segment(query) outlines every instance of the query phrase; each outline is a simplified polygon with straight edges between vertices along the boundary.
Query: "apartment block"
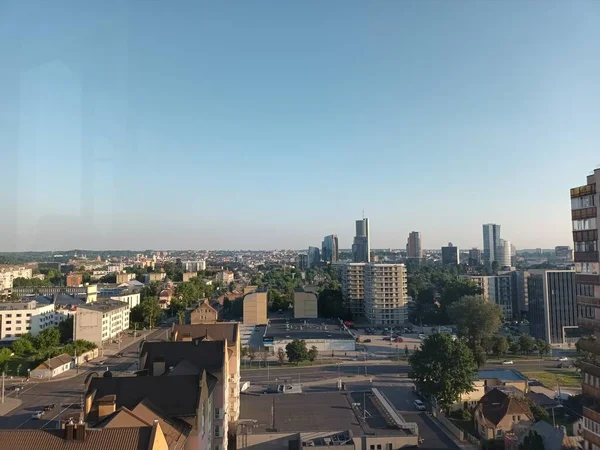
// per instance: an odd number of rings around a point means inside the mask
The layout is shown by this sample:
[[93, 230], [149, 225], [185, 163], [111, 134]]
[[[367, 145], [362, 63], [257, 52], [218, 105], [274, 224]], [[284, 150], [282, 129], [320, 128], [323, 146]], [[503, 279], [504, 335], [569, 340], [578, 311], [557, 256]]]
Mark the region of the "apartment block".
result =
[[488, 276], [488, 283], [487, 298], [492, 302], [498, 305], [501, 309], [505, 320], [513, 320], [513, 302], [512, 279], [510, 274], [505, 275], [493, 276]]
[[136, 274], [134, 273], [128, 273], [122, 272], [116, 274], [116, 283], [119, 284], [127, 283], [127, 282], [136, 278]]
[[89, 304], [80, 305], [77, 309], [74, 319], [73, 340], [82, 339], [90, 341], [100, 346], [105, 342], [109, 340], [117, 337], [123, 332], [129, 329], [129, 322], [130, 308], [128, 304], [121, 301], [109, 299], [105, 299]]
[[206, 270], [206, 261], [204, 260], [200, 260], [198, 261], [186, 261], [182, 262], [182, 266], [185, 272], [197, 272]]
[[231, 271], [224, 271], [217, 273], [217, 280], [222, 282], [224, 286], [225, 285], [228, 285], [234, 281], [234, 273]]
[[13, 280], [17, 278], [24, 278], [28, 279], [32, 278], [32, 269], [23, 267], [4, 267], [0, 269], [0, 291], [5, 290], [12, 289], [13, 285]]
[[268, 323], [267, 314], [267, 292], [254, 292], [243, 296], [243, 325], [264, 325]]
[[422, 259], [423, 257], [422, 244], [421, 233], [416, 231], [412, 231], [409, 235], [406, 248], [407, 250], [407, 258], [416, 259]]
[[46, 328], [54, 326], [54, 316], [55, 306], [51, 302], [43, 303], [36, 300], [23, 300], [25, 301], [7, 302], [0, 302], [0, 341], [8, 341], [15, 340], [26, 333], [30, 333], [34, 336]]
[[338, 238], [336, 234], [325, 236], [322, 242], [322, 257], [323, 261], [333, 263], [337, 262], [339, 258], [339, 247]]
[[448, 246], [441, 248], [442, 264], [446, 265], [451, 264], [460, 264], [459, 248], [455, 246], [449, 241]]
[[340, 273], [340, 277], [342, 285], [342, 293], [345, 309], [349, 311], [353, 318], [364, 317], [364, 311], [363, 305], [364, 299], [364, 263], [348, 263], [339, 265]]
[[50, 296], [62, 294], [70, 295], [81, 299], [87, 303], [91, 303], [96, 301], [98, 297], [98, 286], [94, 284], [92, 285], [66, 287], [62, 286], [25, 287], [16, 287], [12, 289], [12, 293], [20, 297], [43, 295], [44, 296]]
[[69, 274], [66, 277], [66, 286], [71, 287], [76, 287], [82, 285], [83, 285], [83, 273], [74, 272]]

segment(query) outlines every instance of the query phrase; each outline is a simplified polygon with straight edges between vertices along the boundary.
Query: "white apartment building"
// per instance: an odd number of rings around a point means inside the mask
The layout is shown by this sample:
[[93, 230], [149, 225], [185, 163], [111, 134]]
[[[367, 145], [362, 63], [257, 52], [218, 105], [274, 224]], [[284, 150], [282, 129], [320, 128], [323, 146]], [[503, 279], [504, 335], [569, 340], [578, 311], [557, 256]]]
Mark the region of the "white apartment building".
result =
[[15, 340], [24, 334], [29, 333], [36, 335], [44, 329], [55, 325], [55, 308], [53, 303], [41, 303], [35, 300], [28, 300], [17, 302], [0, 302], [0, 341], [8, 341]]
[[217, 280], [222, 281], [224, 285], [228, 285], [234, 281], [234, 276], [233, 272], [229, 271], [224, 271], [217, 273]]
[[407, 276], [405, 264], [355, 263], [348, 263], [341, 266], [342, 292], [346, 306], [354, 316], [363, 316], [373, 325], [391, 325], [404, 323], [407, 319]]
[[111, 296], [110, 299], [119, 301], [124, 302], [128, 304], [130, 309], [140, 304], [140, 300], [141, 296], [139, 292], [123, 292], [119, 294]]
[[29, 279], [32, 278], [32, 269], [23, 267], [5, 267], [0, 269], [0, 291], [5, 290], [12, 289], [13, 285], [13, 280], [16, 278], [25, 278]]
[[107, 272], [111, 273], [115, 272], [119, 273], [123, 271], [124, 267], [124, 264], [122, 263], [117, 263], [115, 264], [111, 264], [107, 266]]
[[182, 263], [185, 272], [197, 272], [206, 270], [206, 261], [204, 260], [201, 260], [197, 261], [186, 261]]
[[84, 339], [96, 343], [99, 347], [104, 342], [117, 337], [123, 332], [129, 328], [129, 322], [130, 308], [128, 304], [121, 301], [110, 299], [100, 300], [93, 303], [79, 306], [74, 317], [74, 321], [73, 340]]

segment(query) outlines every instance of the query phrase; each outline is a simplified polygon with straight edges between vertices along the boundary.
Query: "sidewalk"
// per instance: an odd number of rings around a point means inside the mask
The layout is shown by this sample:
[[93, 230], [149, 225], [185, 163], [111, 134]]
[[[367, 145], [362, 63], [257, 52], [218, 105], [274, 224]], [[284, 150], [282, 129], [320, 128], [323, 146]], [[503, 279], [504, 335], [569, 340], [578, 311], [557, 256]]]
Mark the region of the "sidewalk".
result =
[[13, 410], [20, 406], [23, 402], [19, 399], [7, 397], [5, 395], [5, 401], [4, 403], [0, 403], [0, 417], [8, 414]]

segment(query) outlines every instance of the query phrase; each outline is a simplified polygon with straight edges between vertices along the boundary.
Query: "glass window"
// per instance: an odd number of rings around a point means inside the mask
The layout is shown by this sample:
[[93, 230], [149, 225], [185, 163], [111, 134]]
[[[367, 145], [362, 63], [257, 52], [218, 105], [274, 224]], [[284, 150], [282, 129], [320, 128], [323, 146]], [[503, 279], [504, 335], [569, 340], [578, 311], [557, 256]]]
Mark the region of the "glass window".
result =
[[571, 203], [572, 209], [580, 209], [589, 207], [594, 206], [594, 198], [593, 194], [588, 196], [573, 198], [571, 199]]

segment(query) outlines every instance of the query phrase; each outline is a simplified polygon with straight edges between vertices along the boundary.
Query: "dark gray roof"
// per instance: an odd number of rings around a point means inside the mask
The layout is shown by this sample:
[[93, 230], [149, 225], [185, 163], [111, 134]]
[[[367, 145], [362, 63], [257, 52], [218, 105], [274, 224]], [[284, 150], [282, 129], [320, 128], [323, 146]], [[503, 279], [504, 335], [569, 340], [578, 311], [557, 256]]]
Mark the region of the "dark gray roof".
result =
[[146, 399], [167, 415], [175, 417], [182, 416], [196, 416], [200, 394], [200, 375], [183, 375], [181, 376], [150, 376], [132, 377], [92, 378], [87, 393], [96, 390], [95, 398], [98, 399], [107, 395], [116, 395], [117, 408], [124, 406], [129, 409], [135, 408], [142, 400]]
[[207, 337], [211, 340], [222, 340], [227, 339], [228, 345], [237, 342], [238, 328], [238, 323], [223, 323], [210, 324], [195, 324], [173, 325], [173, 332], [177, 332], [179, 337], [189, 335], [193, 339], [201, 337]]
[[181, 362], [186, 361], [196, 367], [200, 373], [204, 370], [211, 372], [221, 372], [224, 362], [224, 341], [204, 341], [196, 340], [189, 342], [182, 342], [148, 341], [143, 343], [140, 352], [141, 358], [145, 357], [144, 366], [139, 368], [148, 370], [151, 375], [152, 372], [153, 361], [163, 357], [167, 369], [171, 367], [176, 368]]
[[82, 309], [87, 309], [102, 312], [107, 312], [123, 308], [129, 305], [125, 302], [109, 299], [103, 299], [90, 303], [88, 303], [78, 306]]

